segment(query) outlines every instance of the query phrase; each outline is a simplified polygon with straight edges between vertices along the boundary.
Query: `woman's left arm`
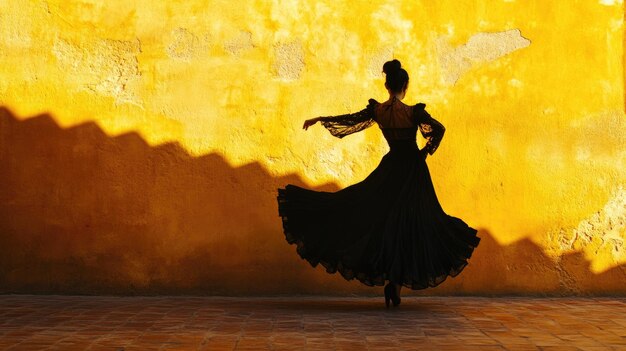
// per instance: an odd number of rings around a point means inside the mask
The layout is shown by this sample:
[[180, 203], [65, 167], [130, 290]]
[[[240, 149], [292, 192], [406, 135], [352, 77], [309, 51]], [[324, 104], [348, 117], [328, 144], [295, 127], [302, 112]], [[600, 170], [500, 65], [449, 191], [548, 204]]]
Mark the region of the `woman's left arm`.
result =
[[440, 144], [445, 132], [445, 127], [438, 121], [431, 116], [425, 109], [425, 104], [417, 104], [415, 112], [418, 126], [421, 133], [427, 141], [425, 146], [423, 149], [426, 153], [432, 155], [436, 151]]

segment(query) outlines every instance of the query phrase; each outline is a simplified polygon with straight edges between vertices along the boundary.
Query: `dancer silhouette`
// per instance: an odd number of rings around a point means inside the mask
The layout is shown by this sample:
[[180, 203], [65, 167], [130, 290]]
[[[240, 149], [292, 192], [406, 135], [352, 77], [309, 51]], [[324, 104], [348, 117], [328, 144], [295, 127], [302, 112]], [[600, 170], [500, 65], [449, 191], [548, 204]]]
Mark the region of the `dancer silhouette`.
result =
[[[386, 307], [391, 301], [395, 307], [401, 303], [400, 291], [403, 286], [416, 290], [437, 286], [449, 276], [455, 276], [462, 271], [480, 239], [476, 231], [460, 219], [446, 214], [438, 201], [425, 159], [437, 150], [445, 131], [444, 126], [429, 115], [422, 102], [410, 107], [402, 102], [408, 86], [409, 76], [397, 59], [384, 63], [383, 70], [386, 76], [385, 86], [389, 93], [389, 99], [381, 104], [371, 98], [366, 108], [356, 113], [327, 117], [318, 117], [304, 121], [304, 130], [319, 122], [335, 136], [339, 138], [363, 130], [376, 123], [380, 128], [390, 148], [375, 170], [362, 181], [335, 192], [319, 192], [289, 184], [278, 190], [278, 210], [287, 242], [297, 246], [297, 253], [314, 267], [321, 263], [329, 273], [339, 272], [347, 280], [357, 279], [367, 286], [381, 286], [388, 282], [384, 290]], [[419, 149], [415, 140], [418, 129], [427, 141], [424, 148]]]

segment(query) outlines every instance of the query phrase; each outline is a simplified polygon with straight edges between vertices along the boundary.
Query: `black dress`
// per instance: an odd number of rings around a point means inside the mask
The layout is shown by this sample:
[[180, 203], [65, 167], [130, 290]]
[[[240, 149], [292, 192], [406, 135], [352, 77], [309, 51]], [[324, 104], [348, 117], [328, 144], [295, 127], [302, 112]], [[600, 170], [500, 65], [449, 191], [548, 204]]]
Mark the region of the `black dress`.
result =
[[[409, 107], [397, 99], [381, 104], [370, 98], [368, 107], [356, 113], [322, 118], [322, 124], [335, 136], [341, 138], [377, 123], [391, 148], [375, 170], [362, 181], [336, 192], [319, 192], [289, 184], [283, 189], [278, 189], [278, 208], [287, 242], [297, 246], [297, 253], [314, 267], [321, 263], [329, 273], [339, 272], [347, 280], [356, 279], [369, 286], [384, 285], [387, 280], [415, 290], [437, 286], [449, 276], [455, 276], [462, 271], [480, 239], [476, 235], [477, 231], [458, 218], [447, 215], [439, 204], [425, 160], [425, 153], [434, 154], [446, 129], [425, 111], [424, 103]], [[427, 141], [426, 146], [420, 150], [415, 142], [418, 128]]]

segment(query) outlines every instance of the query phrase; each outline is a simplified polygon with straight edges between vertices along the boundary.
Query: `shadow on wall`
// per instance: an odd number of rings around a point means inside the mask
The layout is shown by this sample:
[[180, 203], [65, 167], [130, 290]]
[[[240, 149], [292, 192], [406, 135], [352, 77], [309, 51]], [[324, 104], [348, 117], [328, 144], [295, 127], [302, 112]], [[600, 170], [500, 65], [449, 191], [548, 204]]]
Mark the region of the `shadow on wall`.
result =
[[[47, 113], [21, 121], [5, 108], [0, 109], [0, 293], [157, 294], [256, 295], [273, 294], [380, 295], [382, 287], [372, 289], [355, 281], [347, 282], [338, 274], [328, 275], [322, 268], [312, 269], [285, 241], [277, 211], [276, 189], [289, 183], [307, 186], [297, 175], [274, 177], [258, 163], [233, 168], [217, 153], [193, 158], [175, 142], [151, 147], [136, 132], [109, 138], [95, 123], [87, 123], [66, 129], [61, 129]], [[421, 294], [598, 294], [626, 292], [626, 266], [616, 267], [598, 275], [592, 273], [582, 253], [564, 255], [557, 262], [545, 256], [541, 248], [526, 239], [508, 246], [500, 246], [487, 230], [480, 230], [481, 243], [464, 272], [436, 288], [417, 292]], [[336, 191], [337, 185], [326, 185], [315, 190]]]

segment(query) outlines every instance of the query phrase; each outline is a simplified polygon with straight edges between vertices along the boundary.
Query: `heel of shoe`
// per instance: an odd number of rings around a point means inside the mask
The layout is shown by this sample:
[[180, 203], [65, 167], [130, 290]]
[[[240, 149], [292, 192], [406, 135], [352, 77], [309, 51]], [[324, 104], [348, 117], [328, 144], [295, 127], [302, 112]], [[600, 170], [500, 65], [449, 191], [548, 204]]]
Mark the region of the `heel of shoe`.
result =
[[385, 301], [386, 308], [389, 308], [390, 302], [392, 298], [392, 295], [390, 289], [392, 287], [391, 284], [387, 284], [384, 289]]
[[386, 285], [385, 286], [385, 290], [384, 288], [385, 294], [385, 305], [388, 309], [389, 307], [389, 302], [391, 299], [391, 295], [389, 293], [389, 284], [388, 284]]
[[401, 303], [401, 298], [397, 296], [396, 295], [397, 299], [395, 299], [391, 302], [393, 302], [393, 306], [396, 307]]
[[393, 307], [397, 307], [401, 302], [401, 298], [398, 295], [396, 290], [396, 286], [390, 282], [386, 285], [384, 290], [385, 292], [385, 301], [388, 308], [389, 306], [389, 301], [391, 301], [393, 306]]
[[395, 286], [393, 286], [393, 290], [392, 301], [394, 307], [397, 307], [401, 302], [401, 298], [398, 294]]

